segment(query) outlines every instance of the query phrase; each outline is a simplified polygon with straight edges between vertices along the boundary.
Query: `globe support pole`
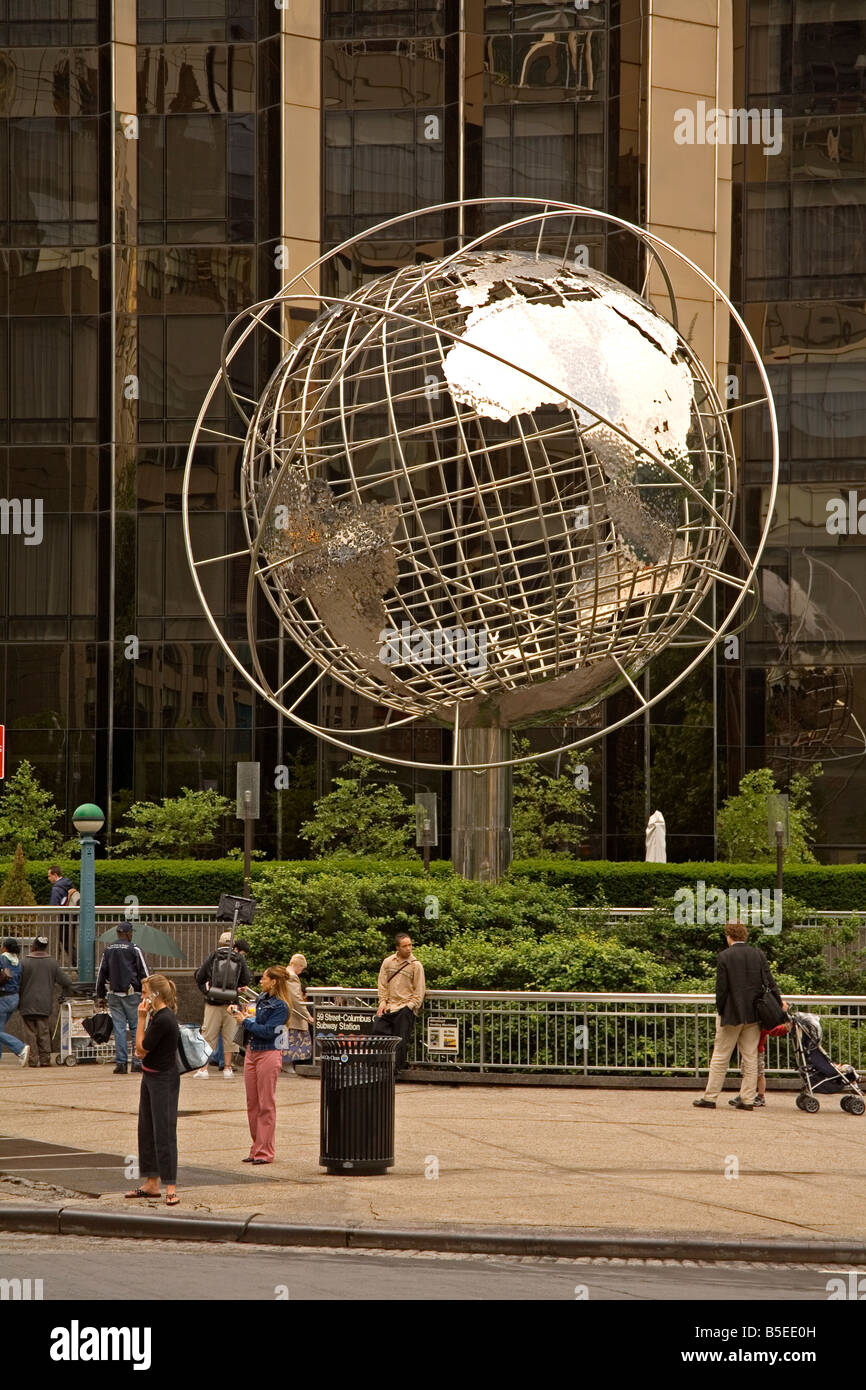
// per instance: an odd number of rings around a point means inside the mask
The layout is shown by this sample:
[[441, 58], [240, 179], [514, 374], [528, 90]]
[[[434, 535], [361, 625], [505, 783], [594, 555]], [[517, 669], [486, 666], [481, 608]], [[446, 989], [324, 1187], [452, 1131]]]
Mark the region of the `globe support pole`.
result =
[[510, 766], [490, 766], [511, 759], [512, 736], [510, 730], [493, 727], [480, 728], [460, 728], [457, 734], [457, 763], [477, 765], [478, 771], [456, 771], [454, 775], [452, 822], [452, 861], [457, 872], [465, 878], [485, 882], [498, 882], [509, 866], [512, 856], [512, 770]]

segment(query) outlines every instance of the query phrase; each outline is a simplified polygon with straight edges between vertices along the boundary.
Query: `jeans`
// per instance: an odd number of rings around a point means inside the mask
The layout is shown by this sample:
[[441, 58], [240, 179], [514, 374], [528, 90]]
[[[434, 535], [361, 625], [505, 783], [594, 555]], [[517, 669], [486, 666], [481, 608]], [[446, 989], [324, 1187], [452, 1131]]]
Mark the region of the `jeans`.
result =
[[387, 1012], [374, 1020], [373, 1035], [387, 1035], [399, 1037], [400, 1041], [396, 1056], [395, 1073], [406, 1067], [409, 1041], [415, 1026], [416, 1015], [409, 1005], [392, 1012]]
[[139, 1172], [142, 1179], [157, 1177], [165, 1184], [175, 1185], [177, 1175], [177, 1116], [180, 1076], [178, 1069], [174, 1067], [169, 1071], [143, 1072], [142, 1077], [138, 1123]]
[[[114, 1028], [116, 1055], [116, 1063], [126, 1065], [128, 1061], [128, 1053], [126, 1039], [127, 1025], [132, 1035], [133, 1053], [137, 1028], [137, 1011], [142, 997], [140, 992], [127, 995], [121, 995], [108, 992], [107, 997], [107, 1004]], [[140, 1063], [138, 1059], [133, 1058], [133, 1064], [137, 1067]]]
[[16, 1056], [20, 1056], [24, 1049], [24, 1044], [14, 1037], [4, 1031], [6, 1023], [13, 1013], [17, 1010], [19, 1001], [18, 993], [0, 996], [0, 1055], [2, 1055], [2, 1047], [4, 1043], [11, 1049]]

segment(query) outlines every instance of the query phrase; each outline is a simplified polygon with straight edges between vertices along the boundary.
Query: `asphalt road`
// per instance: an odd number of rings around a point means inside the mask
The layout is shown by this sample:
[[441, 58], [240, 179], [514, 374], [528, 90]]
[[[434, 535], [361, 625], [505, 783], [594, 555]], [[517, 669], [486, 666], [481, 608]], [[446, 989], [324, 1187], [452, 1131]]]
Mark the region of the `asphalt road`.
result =
[[840, 1271], [820, 1268], [771, 1266], [527, 1259], [489, 1256], [440, 1256], [425, 1254], [280, 1249], [150, 1241], [41, 1236], [0, 1235], [0, 1279], [41, 1279], [44, 1301], [129, 1299], [155, 1301], [223, 1299], [265, 1301], [575, 1301], [760, 1300], [827, 1301], [827, 1281]]

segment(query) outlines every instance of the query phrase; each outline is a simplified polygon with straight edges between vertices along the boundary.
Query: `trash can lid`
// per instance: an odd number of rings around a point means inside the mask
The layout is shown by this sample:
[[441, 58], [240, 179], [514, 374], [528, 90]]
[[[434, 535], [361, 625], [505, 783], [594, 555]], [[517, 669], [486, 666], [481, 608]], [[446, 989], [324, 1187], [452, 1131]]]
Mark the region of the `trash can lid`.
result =
[[397, 1050], [400, 1044], [400, 1039], [388, 1036], [354, 1035], [350, 1037], [320, 1037], [319, 1042], [321, 1051], [325, 1056], [337, 1055], [345, 1053], [355, 1055], [363, 1054], [368, 1055], [373, 1054], [386, 1055]]

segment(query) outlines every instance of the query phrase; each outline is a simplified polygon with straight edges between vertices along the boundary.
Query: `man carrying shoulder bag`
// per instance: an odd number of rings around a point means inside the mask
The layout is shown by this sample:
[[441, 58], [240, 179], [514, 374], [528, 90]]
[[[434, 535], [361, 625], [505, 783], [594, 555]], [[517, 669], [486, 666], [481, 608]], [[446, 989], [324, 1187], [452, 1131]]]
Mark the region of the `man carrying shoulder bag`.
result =
[[[196, 983], [205, 996], [204, 1018], [202, 1026], [203, 1036], [212, 1049], [216, 1049], [219, 1038], [222, 1037], [225, 1063], [222, 1074], [230, 1079], [233, 1075], [232, 1058], [238, 1025], [229, 1010], [238, 1003], [239, 990], [249, 985], [251, 977], [245, 958], [246, 943], [240, 940], [234, 941], [232, 933], [227, 931], [220, 936], [217, 950], [210, 955], [196, 973]], [[205, 1079], [209, 1074], [206, 1064], [192, 1074], [196, 1077]]]
[[761, 1029], [785, 1020], [781, 997], [764, 954], [760, 949], [747, 944], [748, 926], [735, 922], [725, 925], [727, 947], [717, 958], [716, 998], [717, 1018], [715, 1041], [705, 1094], [692, 1102], [697, 1108], [715, 1108], [735, 1046], [740, 1053], [742, 1076], [739, 1096], [728, 1103], [734, 1108], [753, 1111], [756, 1093], [758, 1063], [757, 1054]]

